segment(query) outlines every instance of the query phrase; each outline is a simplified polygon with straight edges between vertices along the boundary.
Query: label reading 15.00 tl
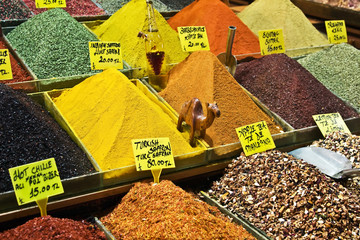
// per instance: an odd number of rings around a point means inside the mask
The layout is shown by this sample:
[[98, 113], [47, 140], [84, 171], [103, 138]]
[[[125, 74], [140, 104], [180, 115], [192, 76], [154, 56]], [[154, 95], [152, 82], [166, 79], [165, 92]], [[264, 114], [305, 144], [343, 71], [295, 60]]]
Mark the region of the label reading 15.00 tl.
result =
[[344, 20], [334, 20], [332, 21], [325, 21], [326, 30], [328, 38], [329, 43], [334, 44], [336, 44], [346, 42], [348, 41], [347, 36], [347, 34], [345, 22]]
[[91, 67], [92, 70], [100, 70], [110, 68], [110, 67], [114, 67], [118, 69], [123, 69], [123, 65], [121, 48], [121, 44], [118, 42], [89, 42], [89, 47]]
[[13, 78], [12, 73], [11, 64], [10, 60], [9, 53], [8, 49], [1, 49], [0, 52], [0, 80], [8, 80]]
[[171, 146], [169, 138], [152, 138], [150, 139], [140, 139], [132, 140], [133, 152], [134, 154], [136, 167], [137, 171], [151, 170], [167, 168], [175, 168], [175, 164]]
[[265, 121], [260, 122], [240, 127], [236, 129], [236, 131], [240, 140], [243, 150], [246, 156], [272, 149], [276, 147], [273, 140], [270, 132]]
[[66, 8], [66, 0], [36, 0], [36, 8]]
[[64, 191], [54, 158], [44, 160], [24, 165], [8, 169], [9, 171], [15, 193], [17, 200], [19, 205], [21, 205], [55, 195], [62, 194]]
[[321, 132], [324, 137], [329, 134], [334, 132], [338, 132], [351, 133], [344, 121], [339, 113], [328, 113], [330, 114], [325, 114], [313, 115], [313, 118], [319, 128]]
[[207, 34], [205, 26], [189, 26], [187, 27], [179, 27], [177, 28], [180, 40], [181, 46], [184, 52], [190, 52], [202, 50], [210, 50]]
[[259, 40], [261, 52], [261, 55], [268, 55], [278, 53], [284, 53], [285, 51], [285, 47], [282, 29], [275, 29], [271, 30], [263, 30], [259, 31]]

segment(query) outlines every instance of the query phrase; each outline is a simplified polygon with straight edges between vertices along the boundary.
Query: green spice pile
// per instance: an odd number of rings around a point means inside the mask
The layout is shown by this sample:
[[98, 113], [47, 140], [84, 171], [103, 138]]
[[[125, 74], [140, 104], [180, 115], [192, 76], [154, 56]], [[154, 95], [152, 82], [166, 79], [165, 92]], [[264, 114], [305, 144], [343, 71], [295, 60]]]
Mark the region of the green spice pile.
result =
[[321, 173], [313, 166], [288, 154], [273, 150], [246, 157], [242, 155], [238, 158], [233, 160], [226, 170], [224, 176], [218, 181], [214, 182], [209, 194], [233, 213], [242, 215], [256, 226], [264, 231], [272, 238], [277, 239], [360, 239], [360, 212], [359, 197], [350, 193], [345, 187]]
[[24, 224], [12, 229], [0, 233], [0, 239], [5, 239], [12, 240], [10, 239], [42, 240], [57, 239], [80, 240], [106, 240], [105, 234], [93, 225], [87, 222], [83, 221], [76, 221], [69, 219], [64, 218], [62, 219], [49, 216], [45, 217], [38, 217], [33, 219], [29, 221]]
[[[345, 133], [338, 132], [334, 132], [334, 133], [327, 135], [325, 139], [323, 139], [313, 142], [312, 145], [328, 149], [342, 154], [346, 157], [352, 162], [353, 168], [360, 168], [360, 137], [356, 135]], [[352, 192], [360, 196], [360, 177], [353, 177], [355, 178], [350, 178], [344, 181], [342, 184]]]
[[103, 223], [116, 239], [255, 239], [240, 226], [233, 223], [221, 214], [218, 209], [207, 204], [181, 189], [169, 181], [162, 181], [158, 184], [146, 183], [137, 183], [122, 200], [122, 201], [111, 213], [100, 219]]
[[[106, 10], [109, 14], [113, 14], [130, 1], [131, 0], [96, 0], [96, 2], [100, 4], [102, 8]], [[161, 12], [165, 12], [171, 11], [175, 10], [166, 5], [159, 0], [154, 0], [153, 3], [154, 8], [158, 11]]]
[[78, 22], [62, 9], [56, 8], [35, 16], [17, 27], [6, 35], [10, 42], [31, 69], [39, 79], [77, 75], [85, 74], [91, 72], [88, 45], [88, 41], [97, 41], [97, 38]]
[[360, 50], [346, 43], [342, 43], [309, 55], [297, 61], [310, 72], [331, 91], [339, 97], [350, 104], [360, 112]]

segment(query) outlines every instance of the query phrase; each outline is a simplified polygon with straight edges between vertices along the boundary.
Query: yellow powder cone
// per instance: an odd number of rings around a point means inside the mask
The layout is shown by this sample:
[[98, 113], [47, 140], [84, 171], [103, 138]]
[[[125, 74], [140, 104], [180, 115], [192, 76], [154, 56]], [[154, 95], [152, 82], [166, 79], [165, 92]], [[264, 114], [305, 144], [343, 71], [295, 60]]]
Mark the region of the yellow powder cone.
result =
[[[121, 44], [124, 60], [134, 68], [141, 68], [144, 70], [136, 71], [134, 77], [140, 78], [146, 75], [147, 62], [145, 50], [144, 40], [138, 37], [139, 31], [145, 32], [148, 28], [146, 16], [147, 16], [146, 0], [132, 0], [115, 13], [101, 25], [94, 30], [94, 33], [103, 41], [119, 41]], [[188, 56], [188, 53], [182, 51], [179, 38], [177, 32], [171, 28], [167, 22], [155, 8], [154, 13], [158, 29], [164, 43], [165, 57], [166, 57], [165, 62], [169, 64], [174, 63], [179, 63]]]
[[[124, 75], [115, 69], [108, 69], [101, 73], [93, 76], [85, 80], [71, 89], [64, 91], [59, 97], [54, 99], [55, 104], [77, 134], [99, 165], [103, 171], [134, 165], [134, 159], [131, 141], [133, 139], [152, 138], [169, 137], [174, 156], [199, 151], [199, 154], [204, 151], [204, 147], [199, 146], [192, 148], [188, 142], [189, 137], [187, 133], [182, 133], [177, 130], [175, 121], [155, 103], [151, 100]], [[132, 169], [123, 172], [135, 171], [135, 166]]]

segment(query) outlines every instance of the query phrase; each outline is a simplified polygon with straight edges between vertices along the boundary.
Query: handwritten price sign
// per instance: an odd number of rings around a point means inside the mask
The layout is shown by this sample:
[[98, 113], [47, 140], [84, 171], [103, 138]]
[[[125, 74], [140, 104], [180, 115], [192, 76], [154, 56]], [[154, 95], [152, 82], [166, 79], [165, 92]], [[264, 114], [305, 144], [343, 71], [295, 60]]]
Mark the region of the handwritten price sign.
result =
[[66, 8], [66, 0], [36, 0], [36, 8]]
[[187, 27], [177, 27], [181, 45], [184, 52], [191, 52], [201, 50], [210, 50], [207, 34], [205, 26], [191, 26]]
[[272, 30], [265, 30], [259, 31], [259, 40], [261, 52], [262, 55], [267, 55], [277, 53], [284, 53], [285, 51], [285, 47], [282, 29], [276, 29]]
[[336, 44], [349, 41], [348, 40], [347, 38], [347, 34], [345, 22], [344, 20], [335, 20], [331, 21], [325, 21], [326, 30], [328, 38], [329, 43], [332, 43]]
[[10, 60], [9, 53], [8, 49], [4, 49], [0, 50], [0, 80], [8, 80], [13, 78], [12, 73], [11, 64]]
[[39, 200], [55, 195], [62, 194], [64, 191], [54, 158], [44, 160], [24, 165], [8, 169], [9, 171], [15, 193], [19, 205], [20, 205]]
[[123, 65], [121, 48], [121, 44], [118, 42], [89, 42], [89, 47], [91, 67], [92, 70], [100, 70], [110, 68], [110, 67], [114, 67], [118, 69], [123, 69]]
[[175, 164], [174, 159], [171, 148], [169, 138], [153, 138], [151, 139], [140, 139], [132, 140], [132, 143], [135, 160], [136, 166], [137, 171], [152, 170], [156, 169], [171, 168], [175, 168]]
[[338, 132], [351, 133], [344, 121], [339, 113], [328, 113], [330, 114], [325, 114], [313, 115], [313, 118], [315, 122], [319, 128], [321, 132], [324, 137], [329, 134], [334, 132]]
[[265, 121], [261, 121], [261, 122], [256, 123], [237, 128], [236, 130], [244, 152], [246, 156], [272, 149], [276, 147], [273, 140], [270, 132]]

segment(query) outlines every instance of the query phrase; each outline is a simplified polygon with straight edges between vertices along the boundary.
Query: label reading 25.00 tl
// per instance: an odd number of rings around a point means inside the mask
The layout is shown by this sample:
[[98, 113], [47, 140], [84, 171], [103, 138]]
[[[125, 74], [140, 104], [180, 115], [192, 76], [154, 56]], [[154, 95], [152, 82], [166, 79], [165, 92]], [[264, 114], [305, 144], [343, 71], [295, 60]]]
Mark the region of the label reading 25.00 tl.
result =
[[36, 0], [36, 8], [66, 8], [66, 0]]
[[21, 205], [38, 200], [63, 193], [64, 191], [54, 158], [44, 160], [8, 169], [9, 171], [13, 186], [17, 200], [19, 205]]

